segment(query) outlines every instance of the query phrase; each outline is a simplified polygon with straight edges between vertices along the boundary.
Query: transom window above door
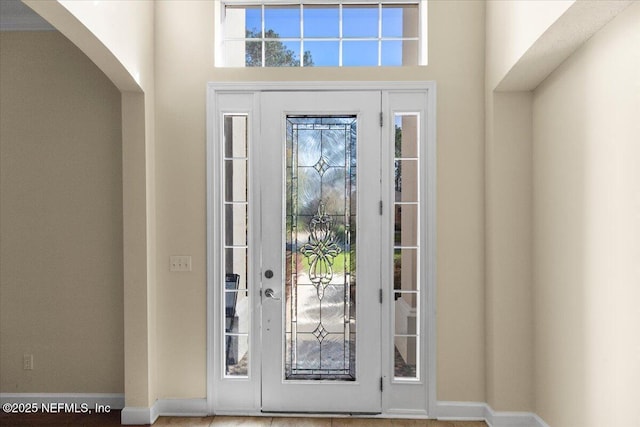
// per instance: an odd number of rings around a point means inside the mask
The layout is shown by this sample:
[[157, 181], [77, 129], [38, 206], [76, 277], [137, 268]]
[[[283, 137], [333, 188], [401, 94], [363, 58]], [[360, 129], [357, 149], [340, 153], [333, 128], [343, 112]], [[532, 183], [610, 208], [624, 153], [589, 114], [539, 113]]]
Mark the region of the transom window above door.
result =
[[217, 47], [216, 65], [228, 67], [262, 67], [375, 66], [405, 66], [426, 65], [426, 0], [382, 1], [314, 1], [287, 3], [269, 1], [248, 2], [240, 0], [221, 2], [218, 22], [222, 23], [217, 32], [217, 39], [222, 41]]

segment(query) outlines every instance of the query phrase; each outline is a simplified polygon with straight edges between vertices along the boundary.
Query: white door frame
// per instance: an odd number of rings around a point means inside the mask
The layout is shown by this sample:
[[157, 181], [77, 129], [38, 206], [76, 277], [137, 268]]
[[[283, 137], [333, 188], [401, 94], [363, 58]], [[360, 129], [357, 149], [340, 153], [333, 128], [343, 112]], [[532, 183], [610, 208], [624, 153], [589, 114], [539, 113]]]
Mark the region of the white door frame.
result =
[[[395, 405], [390, 397], [394, 387], [404, 387], [386, 378], [383, 399], [382, 415], [389, 417], [411, 416], [416, 417], [434, 416], [436, 408], [436, 284], [436, 217], [436, 177], [435, 82], [249, 82], [244, 83], [209, 83], [207, 89], [207, 154], [206, 158], [207, 172], [207, 370], [207, 406], [210, 414], [230, 414], [257, 415], [261, 414], [259, 405], [260, 385], [254, 385], [260, 378], [260, 372], [254, 372], [253, 386], [246, 395], [247, 405], [242, 407], [227, 406], [214, 386], [220, 373], [216, 342], [220, 340], [219, 333], [214, 326], [219, 312], [217, 306], [215, 282], [220, 267], [216, 260], [219, 255], [218, 236], [215, 231], [220, 195], [215, 186], [219, 179], [216, 175], [221, 132], [218, 117], [221, 112], [218, 105], [218, 96], [222, 94], [232, 94], [236, 97], [245, 99], [243, 110], [254, 117], [249, 134], [259, 131], [258, 103], [256, 94], [265, 91], [343, 91], [368, 90], [395, 93], [424, 93], [424, 134], [426, 151], [424, 160], [425, 172], [425, 223], [423, 228], [426, 232], [425, 246], [420, 262], [424, 276], [424, 304], [421, 312], [424, 320], [424, 374], [421, 382], [417, 383], [423, 390], [426, 397], [423, 408], [415, 409]], [[392, 331], [383, 326], [382, 337], [384, 347], [391, 341]], [[232, 387], [242, 387], [242, 381], [231, 380], [224, 383]], [[383, 319], [390, 314], [391, 304], [383, 304]], [[393, 296], [392, 290], [385, 290], [384, 301], [391, 301]], [[391, 113], [391, 108], [383, 102], [383, 114]], [[259, 359], [258, 348], [254, 348], [251, 357]], [[254, 322], [254, 336], [259, 334]]]

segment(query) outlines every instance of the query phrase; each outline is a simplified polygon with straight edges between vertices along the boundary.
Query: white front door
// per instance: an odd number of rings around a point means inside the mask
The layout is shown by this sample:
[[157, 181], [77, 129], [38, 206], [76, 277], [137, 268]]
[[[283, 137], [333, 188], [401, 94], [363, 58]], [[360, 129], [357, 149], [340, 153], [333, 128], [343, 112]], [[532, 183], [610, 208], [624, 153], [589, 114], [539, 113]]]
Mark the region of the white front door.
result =
[[260, 97], [260, 131], [258, 140], [261, 231], [260, 241], [261, 295], [255, 299], [256, 309], [261, 308], [261, 403], [263, 412], [320, 412], [379, 413], [381, 409], [381, 212], [381, 129], [379, 121], [382, 93], [375, 91], [342, 91], [338, 92], [261, 92]]
[[207, 396], [209, 412], [219, 414], [254, 414], [259, 412], [370, 413], [399, 416], [426, 416], [435, 405], [435, 293], [435, 127], [433, 85], [344, 82], [323, 90], [316, 84], [293, 83], [241, 85], [227, 84], [211, 85], [208, 98], [207, 193], [207, 301], [208, 313]]

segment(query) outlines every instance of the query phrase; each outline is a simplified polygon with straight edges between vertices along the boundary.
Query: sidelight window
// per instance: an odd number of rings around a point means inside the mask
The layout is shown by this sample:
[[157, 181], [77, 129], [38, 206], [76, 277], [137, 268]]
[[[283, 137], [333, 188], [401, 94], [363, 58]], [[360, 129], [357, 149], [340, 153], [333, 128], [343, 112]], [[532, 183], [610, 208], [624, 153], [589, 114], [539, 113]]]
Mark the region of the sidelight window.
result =
[[419, 379], [420, 341], [420, 274], [419, 261], [421, 257], [420, 234], [420, 187], [421, 181], [419, 171], [420, 146], [419, 141], [419, 116], [414, 113], [395, 113], [394, 195], [393, 238], [393, 274], [395, 325], [394, 336], [394, 379]]
[[244, 115], [223, 115], [224, 161], [224, 252], [223, 256], [224, 274], [223, 302], [224, 326], [224, 375], [231, 377], [244, 377], [248, 376], [250, 309], [249, 305], [248, 222], [248, 117]]

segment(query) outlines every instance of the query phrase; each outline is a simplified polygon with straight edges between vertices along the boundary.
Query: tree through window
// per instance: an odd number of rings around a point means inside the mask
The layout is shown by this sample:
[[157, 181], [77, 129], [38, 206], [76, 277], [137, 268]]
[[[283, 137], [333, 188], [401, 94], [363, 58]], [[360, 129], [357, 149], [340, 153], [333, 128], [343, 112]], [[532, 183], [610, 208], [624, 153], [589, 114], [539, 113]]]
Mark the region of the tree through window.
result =
[[273, 5], [267, 2], [252, 4], [236, 4], [232, 1], [223, 4], [224, 19], [223, 56], [225, 66], [238, 67], [298, 67], [321, 66], [404, 66], [425, 63], [421, 49], [421, 5], [424, 0], [408, 0], [404, 2], [357, 2], [344, 4], [339, 1], [329, 1], [325, 4]]
[[[268, 67], [291, 67], [300, 66], [300, 61], [295, 51], [286, 47], [286, 45], [278, 40], [281, 37], [274, 31], [270, 29], [265, 31], [265, 39], [276, 39], [265, 42], [265, 65]], [[246, 43], [245, 52], [245, 65], [248, 67], [262, 67], [262, 44], [254, 43]], [[306, 50], [303, 55], [303, 65], [306, 67], [314, 65], [311, 52]], [[259, 39], [261, 34], [259, 30], [246, 30], [246, 35], [247, 39]]]

